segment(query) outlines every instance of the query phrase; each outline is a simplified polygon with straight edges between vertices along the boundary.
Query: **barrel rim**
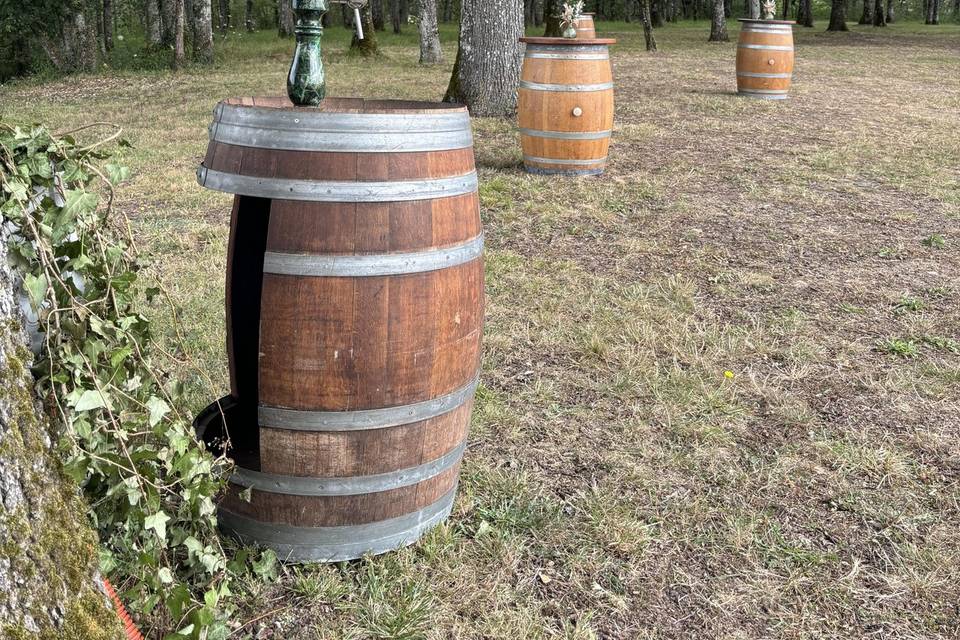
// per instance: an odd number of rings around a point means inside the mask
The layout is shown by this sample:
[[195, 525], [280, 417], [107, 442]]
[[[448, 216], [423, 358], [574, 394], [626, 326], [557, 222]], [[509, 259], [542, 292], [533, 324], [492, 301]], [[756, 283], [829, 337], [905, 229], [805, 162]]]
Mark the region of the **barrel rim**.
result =
[[531, 37], [526, 36], [519, 38], [520, 42], [531, 44], [544, 44], [567, 45], [577, 46], [578, 45], [606, 45], [615, 44], [618, 40], [611, 38], [573, 38], [551, 37]]
[[762, 19], [740, 18], [736, 20], [742, 23], [762, 24], [785, 25], [795, 25], [798, 23], [796, 21], [784, 20], [766, 20]]
[[[287, 111], [315, 115], [332, 114], [373, 115], [406, 114], [415, 115], [443, 113], [468, 113], [468, 107], [460, 103], [385, 99], [368, 99], [360, 97], [328, 97], [318, 106], [303, 106], [295, 105], [285, 96], [255, 96], [249, 97], [239, 96], [224, 99], [218, 102], [218, 107], [221, 105], [240, 108], [273, 111]], [[325, 107], [333, 107], [347, 101], [357, 101], [363, 109], [367, 109], [366, 105], [371, 105], [370, 110], [359, 111], [355, 108], [325, 109]], [[248, 100], [277, 100], [285, 103], [281, 105], [259, 104], [244, 104], [239, 101]], [[391, 104], [398, 106], [392, 108], [387, 108]], [[398, 105], [409, 105], [405, 108]]]

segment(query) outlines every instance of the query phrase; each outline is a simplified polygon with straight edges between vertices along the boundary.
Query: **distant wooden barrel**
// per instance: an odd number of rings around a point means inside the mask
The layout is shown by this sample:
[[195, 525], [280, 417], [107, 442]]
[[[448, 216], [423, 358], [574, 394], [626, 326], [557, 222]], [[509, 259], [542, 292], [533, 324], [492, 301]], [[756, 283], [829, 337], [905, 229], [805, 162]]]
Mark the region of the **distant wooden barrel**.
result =
[[525, 167], [528, 172], [543, 174], [584, 175], [601, 174], [605, 168], [613, 120], [614, 101], [612, 73], [607, 46], [616, 42], [612, 39], [579, 39], [522, 37], [526, 47], [519, 88], [518, 116]]
[[794, 64], [794, 50], [792, 29], [793, 21], [782, 21], [739, 19], [741, 26], [737, 51], [736, 66], [738, 93], [752, 97], [764, 99], [784, 99], [788, 97]]
[[593, 13], [582, 13], [580, 17], [576, 20], [575, 25], [578, 39], [594, 39], [596, 35]]
[[[237, 468], [218, 510], [221, 526], [246, 540], [274, 548], [280, 558], [295, 561], [338, 561], [386, 551], [412, 542], [450, 514], [478, 376], [483, 313], [483, 246], [469, 117], [465, 108], [454, 105], [327, 98], [319, 108], [295, 108], [285, 99], [229, 100], [217, 106], [207, 156], [197, 175], [203, 186], [236, 194], [235, 222], [251, 215], [268, 221], [254, 232], [262, 236], [259, 252], [250, 240], [231, 238], [231, 246], [245, 246], [250, 258], [259, 254], [260, 278], [227, 284], [229, 292], [258, 291], [257, 316], [244, 318], [231, 313], [231, 372], [241, 377], [255, 370], [257, 380], [240, 386], [256, 396], [255, 421], [238, 414], [234, 428], [258, 425], [257, 449]], [[254, 344], [251, 330], [239, 324], [257, 323], [258, 331]]]

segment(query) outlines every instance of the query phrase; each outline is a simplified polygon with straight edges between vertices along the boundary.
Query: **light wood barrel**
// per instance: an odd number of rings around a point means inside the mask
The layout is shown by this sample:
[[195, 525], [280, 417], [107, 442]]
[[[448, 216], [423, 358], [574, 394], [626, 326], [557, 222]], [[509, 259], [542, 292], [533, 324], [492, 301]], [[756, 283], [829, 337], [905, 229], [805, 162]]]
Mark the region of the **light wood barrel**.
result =
[[736, 58], [737, 87], [740, 94], [761, 99], [787, 99], [791, 83], [794, 64], [794, 49], [792, 27], [795, 22], [781, 21], [740, 19], [741, 25]]
[[602, 173], [606, 165], [614, 108], [613, 82], [608, 47], [617, 41], [610, 39], [578, 39], [526, 37], [520, 39], [526, 46], [518, 95], [518, 117], [525, 167], [528, 172], [541, 174], [594, 175]]
[[[256, 370], [256, 403], [251, 416], [238, 415], [235, 428], [258, 427], [257, 448], [237, 467], [218, 509], [221, 526], [242, 538], [271, 548], [288, 561], [341, 561], [410, 544], [450, 514], [478, 376], [483, 314], [483, 246], [469, 117], [464, 106], [329, 98], [318, 108], [295, 108], [285, 99], [227, 100], [217, 107], [208, 153], [197, 177], [205, 187], [238, 194], [234, 218], [261, 217], [259, 253], [250, 239], [233, 239], [231, 245], [244, 246], [261, 269], [260, 277], [227, 286], [259, 291], [258, 315], [232, 318], [232, 371]], [[252, 322], [258, 327], [257, 341], [250, 342]], [[248, 501], [240, 493], [252, 488]]]
[[575, 21], [575, 27], [578, 39], [592, 39], [596, 38], [596, 34], [593, 13], [584, 13]]

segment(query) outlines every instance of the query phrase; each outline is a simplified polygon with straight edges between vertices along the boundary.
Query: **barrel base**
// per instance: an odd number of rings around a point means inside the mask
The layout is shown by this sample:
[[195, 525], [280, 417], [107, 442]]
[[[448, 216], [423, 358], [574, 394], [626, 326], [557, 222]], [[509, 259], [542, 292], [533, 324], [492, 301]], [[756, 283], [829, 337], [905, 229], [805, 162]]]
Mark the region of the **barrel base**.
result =
[[394, 518], [366, 524], [330, 527], [301, 527], [275, 523], [264, 523], [221, 509], [218, 515], [221, 530], [234, 536], [246, 543], [256, 544], [274, 550], [280, 560], [289, 563], [329, 563], [357, 559], [369, 555], [378, 555], [414, 544], [430, 530], [447, 519], [451, 512], [457, 487], [455, 487], [436, 502], [418, 511]]
[[740, 96], [763, 100], [785, 100], [789, 98], [789, 94], [762, 94], [746, 91], [738, 90], [737, 94]]
[[[430, 530], [447, 519], [451, 512], [457, 489], [456, 483], [452, 489], [435, 502], [419, 510], [393, 518], [357, 525], [318, 527], [304, 527], [272, 522], [264, 522], [231, 512], [220, 504], [217, 515], [221, 532], [239, 539], [243, 543], [256, 545], [274, 550], [281, 561], [292, 563], [333, 563], [386, 553], [415, 543]], [[235, 398], [228, 395], [210, 404], [198, 415], [193, 424], [198, 438], [216, 455], [225, 454], [235, 462], [239, 471], [260, 471], [259, 452], [254, 450], [238, 450], [229, 447], [228, 430], [241, 428], [252, 420], [252, 426], [256, 428], [256, 410], [245, 407]]]
[[524, 166], [525, 170], [529, 173], [537, 175], [550, 175], [573, 176], [585, 176], [600, 175], [604, 173], [605, 168], [579, 169], [540, 168], [542, 167]]

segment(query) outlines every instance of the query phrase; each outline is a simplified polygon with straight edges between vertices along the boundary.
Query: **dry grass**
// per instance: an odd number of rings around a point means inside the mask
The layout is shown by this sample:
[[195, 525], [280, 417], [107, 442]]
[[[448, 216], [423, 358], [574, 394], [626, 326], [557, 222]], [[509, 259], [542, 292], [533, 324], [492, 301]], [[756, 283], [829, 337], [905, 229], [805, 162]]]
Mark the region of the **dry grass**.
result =
[[[648, 56], [634, 27], [620, 24], [616, 30], [617, 126], [610, 170], [604, 178], [575, 181], [529, 176], [522, 172], [513, 121], [475, 121], [488, 252], [488, 310], [483, 380], [455, 516], [412, 549], [363, 562], [288, 570], [278, 585], [248, 585], [248, 618], [274, 611], [236, 635], [254, 638], [941, 638], [960, 637], [960, 88], [960, 28], [907, 25], [835, 34], [798, 30], [798, 70], [792, 99], [783, 104], [753, 101], [732, 96], [734, 45], [706, 45], [704, 25], [668, 28], [658, 33], [662, 53]], [[61, 124], [93, 119], [123, 122], [137, 147], [128, 159], [137, 172], [120, 203], [135, 215], [144, 244], [184, 311], [192, 355], [224, 386], [221, 305], [228, 199], [195, 187], [192, 171], [202, 154], [209, 111], [218, 96], [276, 93], [281, 86], [288, 44], [256, 39], [257, 65], [238, 47], [214, 72], [194, 75], [132, 74], [9, 87], [0, 91], [6, 115]], [[450, 69], [417, 69], [412, 39], [387, 40], [387, 59], [368, 65], [343, 56], [344, 35], [333, 34], [332, 93], [436, 99]], [[197, 408], [214, 392], [195, 383]]]

